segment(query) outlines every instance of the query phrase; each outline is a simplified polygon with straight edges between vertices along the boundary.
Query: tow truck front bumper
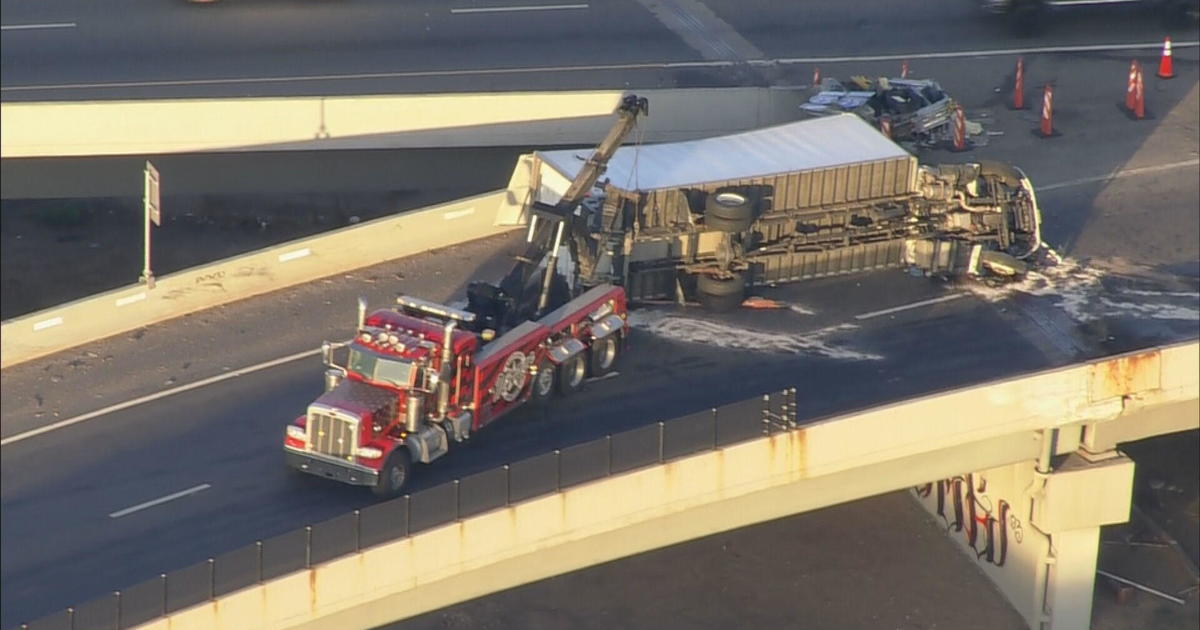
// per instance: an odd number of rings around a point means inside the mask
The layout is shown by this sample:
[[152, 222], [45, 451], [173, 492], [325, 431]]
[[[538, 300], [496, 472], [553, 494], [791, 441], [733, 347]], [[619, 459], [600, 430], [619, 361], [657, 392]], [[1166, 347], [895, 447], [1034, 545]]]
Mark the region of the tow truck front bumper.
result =
[[373, 486], [377, 484], [379, 473], [373, 469], [343, 460], [305, 451], [300, 451], [285, 446], [285, 462], [290, 467], [317, 476], [332, 479], [346, 484], [362, 486]]

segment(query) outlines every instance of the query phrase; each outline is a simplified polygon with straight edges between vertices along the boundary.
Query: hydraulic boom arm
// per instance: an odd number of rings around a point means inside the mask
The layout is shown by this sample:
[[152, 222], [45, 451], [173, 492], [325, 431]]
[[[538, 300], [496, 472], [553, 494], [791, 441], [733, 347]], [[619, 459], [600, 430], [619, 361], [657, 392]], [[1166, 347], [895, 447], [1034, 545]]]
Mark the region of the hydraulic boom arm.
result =
[[[469, 289], [469, 298], [476, 307], [490, 311], [492, 316], [481, 319], [498, 328], [506, 328], [511, 324], [526, 319], [534, 319], [545, 313], [551, 305], [551, 294], [557, 267], [559, 250], [577, 208], [603, 174], [610, 159], [636, 125], [639, 115], [648, 115], [648, 99], [630, 94], [623, 97], [615, 112], [619, 118], [586, 161], [561, 198], [553, 206], [538, 202], [532, 204], [527, 247], [513, 268], [496, 288], [474, 282]], [[545, 269], [540, 288], [535, 295], [532, 281], [538, 267], [544, 260]]]

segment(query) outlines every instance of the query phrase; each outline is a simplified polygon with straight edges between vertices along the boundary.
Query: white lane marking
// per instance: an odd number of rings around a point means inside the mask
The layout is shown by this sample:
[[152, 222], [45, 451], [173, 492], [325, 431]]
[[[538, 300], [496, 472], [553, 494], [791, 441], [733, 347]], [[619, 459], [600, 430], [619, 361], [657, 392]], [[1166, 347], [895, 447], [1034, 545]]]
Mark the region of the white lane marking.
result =
[[855, 320], [864, 320], [907, 310], [918, 308], [961, 298], [967, 295], [966, 293], [956, 293], [948, 295], [881, 310], [864, 313], [855, 316]]
[[116, 306], [120, 307], [140, 301], [145, 300], [147, 296], [145, 292], [144, 292], [120, 298], [115, 301]]
[[1087, 177], [1048, 185], [1034, 186], [1037, 193], [1059, 189], [1067, 188], [1091, 183], [1104, 182], [1126, 177], [1196, 166], [1200, 166], [1200, 159], [1189, 160], [1159, 165], [1116, 171], [1106, 175]]
[[539, 5], [517, 6], [506, 6], [450, 9], [450, 13], [455, 14], [487, 13], [506, 12], [538, 11], [545, 10], [561, 10], [584, 9], [590, 8], [588, 4], [565, 4], [563, 5]]
[[209, 489], [212, 485], [205, 483], [191, 488], [120, 510], [109, 514], [110, 518], [116, 519], [138, 511], [142, 510]]
[[33, 324], [33, 330], [38, 331], [42, 330], [63, 324], [64, 319], [60, 316], [40, 321]]
[[[1145, 43], [1039, 47], [937, 52], [855, 56], [827, 57], [800, 57], [775, 59], [774, 63], [786, 64], [795, 63], [824, 63], [878, 61], [914, 59], [949, 59], [956, 58], [1019, 55], [1043, 53], [1066, 53], [1120, 51], [1162, 48], [1162, 41]], [[1200, 47], [1200, 41], [1188, 41], [1180, 44], [1172, 43], [1172, 47]]]
[[598, 377], [590, 377], [584, 381], [588, 383], [606, 380], [612, 378], [619, 376], [619, 372], [611, 372]]
[[71, 22], [69, 23], [52, 23], [30, 24], [5, 25], [0, 26], [0, 30], [6, 31], [27, 30], [55, 29], [72, 28], [77, 27], [76, 23]]
[[456, 211], [446, 212], [443, 216], [444, 220], [452, 220], [471, 215], [475, 213], [475, 207], [465, 209]]
[[311, 255], [311, 250], [306, 248], [278, 255], [278, 262], [285, 262], [305, 257]]
[[321, 349], [314, 349], [279, 358], [177, 387], [116, 404], [9, 437], [0, 439], [0, 446], [5, 446], [31, 438], [35, 436], [89, 420], [104, 415], [177, 394], [259, 371], [297, 360], [321, 354]]
[[[437, 71], [412, 71], [296, 76], [153, 81], [6, 86], [0, 87], [0, 92], [14, 92], [59, 89], [63, 90], [228, 85], [317, 81], [397, 79], [413, 78], [539, 74], [558, 72], [579, 72], [645, 70], [666, 70], [696, 68], [718, 68], [735, 66], [736, 61], [711, 61], [658, 62], [599, 64], [586, 65], [481, 69]], [[753, 59], [744, 62], [753, 66], [771, 66], [785, 64], [820, 63], [1015, 55], [1035, 53], [1101, 52], [1161, 48], [1162, 41], [1152, 43], [983, 50], [936, 53], [912, 53], [869, 56]], [[1172, 42], [1174, 48], [1200, 47], [1200, 41]]]

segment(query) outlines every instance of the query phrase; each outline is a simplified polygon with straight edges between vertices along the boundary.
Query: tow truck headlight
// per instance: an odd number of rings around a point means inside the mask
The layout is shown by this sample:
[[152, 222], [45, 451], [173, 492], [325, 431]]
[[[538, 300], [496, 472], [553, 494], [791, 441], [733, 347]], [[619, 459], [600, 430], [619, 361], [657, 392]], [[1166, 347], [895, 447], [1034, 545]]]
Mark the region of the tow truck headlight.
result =
[[381, 449], [373, 447], [358, 447], [356, 450], [356, 454], [360, 457], [370, 459], [378, 459], [382, 454]]
[[307, 433], [305, 428], [294, 425], [288, 425], [286, 431], [287, 437], [303, 441], [307, 439]]

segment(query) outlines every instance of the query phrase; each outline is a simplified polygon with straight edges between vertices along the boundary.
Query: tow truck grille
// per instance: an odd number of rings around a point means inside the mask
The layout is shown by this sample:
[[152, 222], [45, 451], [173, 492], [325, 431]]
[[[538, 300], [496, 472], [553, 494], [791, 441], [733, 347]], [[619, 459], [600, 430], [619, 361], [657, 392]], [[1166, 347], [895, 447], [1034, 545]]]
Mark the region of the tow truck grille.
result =
[[353, 461], [355, 446], [355, 423], [329, 414], [314, 411], [309, 418], [309, 439], [312, 450], [316, 452]]

